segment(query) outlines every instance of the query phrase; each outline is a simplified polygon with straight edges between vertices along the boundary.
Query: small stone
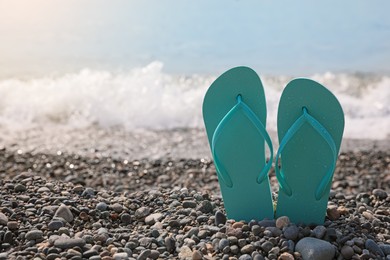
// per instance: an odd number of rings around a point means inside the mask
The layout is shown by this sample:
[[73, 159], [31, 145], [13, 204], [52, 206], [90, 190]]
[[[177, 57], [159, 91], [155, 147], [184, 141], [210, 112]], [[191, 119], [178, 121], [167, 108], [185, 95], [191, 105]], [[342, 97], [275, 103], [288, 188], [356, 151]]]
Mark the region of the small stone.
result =
[[164, 241], [168, 252], [172, 253], [175, 249], [176, 248], [175, 243], [176, 243], [174, 239], [171, 237], [165, 237]]
[[273, 244], [272, 242], [268, 241], [265, 242], [261, 244], [261, 249], [267, 253], [272, 249], [274, 245]]
[[290, 221], [288, 217], [286, 216], [283, 216], [279, 217], [276, 221], [276, 227], [280, 228], [278, 229], [283, 229], [283, 228], [288, 226], [290, 223]]
[[278, 260], [294, 260], [294, 256], [287, 252], [282, 253], [279, 257]]
[[73, 221], [74, 218], [72, 213], [69, 208], [65, 204], [61, 204], [57, 210], [54, 215], [54, 217], [59, 217], [63, 219], [69, 223]]
[[86, 243], [87, 242], [83, 239], [79, 238], [63, 238], [61, 237], [54, 241], [54, 246], [59, 248], [64, 249], [72, 248], [77, 246], [79, 247], [83, 247]]
[[259, 221], [258, 224], [259, 226], [266, 227], [276, 227], [276, 223], [275, 220], [261, 220], [263, 221]]
[[234, 228], [242, 228], [244, 225], [244, 223], [242, 222], [236, 222], [231, 226]]
[[342, 256], [346, 259], [351, 259], [355, 253], [352, 247], [345, 245], [344, 245], [341, 250], [341, 252]]
[[131, 222], [131, 215], [127, 213], [123, 213], [121, 216], [121, 222], [125, 224], [126, 225], [130, 224]]
[[313, 229], [313, 233], [316, 238], [321, 239], [325, 236], [326, 230], [327, 229], [323, 226], [317, 226]]
[[206, 200], [204, 200], [203, 202], [202, 200], [200, 207], [199, 205], [198, 210], [202, 212], [203, 213], [211, 213], [213, 211], [213, 207], [210, 201]]
[[219, 242], [218, 247], [221, 252], [224, 248], [229, 246], [229, 240], [224, 238], [222, 238]]
[[27, 232], [25, 237], [27, 241], [28, 240], [33, 240], [42, 239], [43, 237], [43, 232], [39, 230], [32, 230], [28, 232]]
[[9, 221], [7, 224], [8, 229], [13, 231], [18, 229], [19, 227], [19, 225], [17, 221]]
[[155, 222], [159, 221], [164, 216], [160, 213], [154, 213], [149, 215], [145, 218], [145, 222], [147, 225], [151, 225], [155, 224]]
[[383, 252], [379, 246], [377, 245], [375, 241], [371, 239], [367, 239], [365, 243], [365, 248], [369, 250], [369, 251], [375, 255], [379, 255], [379, 256], [383, 257], [385, 256]]
[[96, 208], [95, 206], [96, 210], [101, 211], [106, 211], [108, 207], [108, 205], [104, 202], [99, 202], [98, 204], [97, 202]]
[[92, 249], [91, 249], [89, 250], [88, 250], [84, 252], [83, 253], [83, 257], [85, 258], [89, 258], [91, 257], [99, 254], [96, 250]]
[[390, 244], [383, 244], [379, 245], [380, 248], [385, 255], [390, 255]]
[[0, 253], [0, 260], [4, 260], [8, 259], [8, 253], [6, 252], [2, 252], [4, 253]]
[[371, 212], [365, 211], [361, 214], [368, 220], [373, 220], [374, 218], [373, 214], [369, 213]]
[[182, 204], [184, 208], [196, 208], [197, 204], [195, 201], [191, 201], [187, 200], [188, 201], [184, 201]]
[[240, 256], [239, 259], [240, 260], [252, 260], [252, 257], [248, 254], [244, 254]]
[[50, 189], [47, 187], [41, 187], [36, 191], [40, 193], [46, 192], [50, 192]]
[[326, 241], [310, 237], [306, 237], [300, 240], [299, 240], [296, 246], [295, 250], [301, 254], [303, 259], [304, 260], [314, 259], [319, 260], [332, 260], [335, 254], [335, 249], [333, 245]]
[[299, 228], [297, 226], [293, 225], [286, 227], [283, 231], [283, 233], [286, 239], [290, 240], [294, 240], [293, 241], [297, 239], [299, 234]]
[[203, 256], [201, 252], [197, 250], [194, 250], [192, 254], [192, 260], [202, 260], [203, 258]]
[[137, 219], [141, 219], [146, 217], [146, 216], [150, 214], [150, 208], [146, 207], [142, 207], [138, 208], [135, 212], [135, 216]]
[[262, 228], [258, 225], [253, 225], [251, 230], [255, 236], [259, 236], [261, 234]]
[[337, 211], [337, 207], [332, 205], [327, 208], [327, 215], [330, 220], [334, 221], [339, 219], [340, 218], [340, 214], [338, 210]]
[[221, 211], [217, 211], [215, 214], [215, 225], [218, 226], [221, 224], [224, 225], [226, 223], [227, 219], [225, 215], [225, 213], [224, 215]]
[[6, 226], [8, 222], [8, 217], [4, 214], [0, 212], [0, 225], [2, 225]]
[[111, 205], [110, 208], [115, 211], [115, 212], [119, 214], [120, 213], [123, 211], [123, 207], [122, 205], [118, 203], [115, 203]]
[[241, 248], [241, 253], [244, 254], [251, 254], [255, 249], [253, 245], [249, 244], [250, 245], [245, 245], [245, 246]]
[[150, 256], [151, 252], [151, 250], [149, 249], [145, 249], [147, 250], [143, 250], [139, 255], [137, 259], [138, 260], [145, 260]]
[[151, 250], [151, 252], [149, 256], [149, 258], [154, 259], [158, 259], [160, 255], [160, 252], [157, 250]]
[[48, 225], [48, 229], [52, 231], [57, 230], [64, 226], [64, 223], [62, 221], [58, 220], [52, 220]]
[[23, 192], [27, 190], [26, 186], [25, 186], [21, 184], [17, 184], [14, 188], [15, 191], [18, 192]]
[[373, 195], [382, 200], [387, 198], [388, 196], [387, 192], [381, 189], [374, 189], [372, 192]]
[[182, 246], [180, 249], [179, 256], [178, 254], [179, 258], [180, 259], [187, 260], [191, 260], [192, 258], [192, 253], [191, 249], [187, 246]]

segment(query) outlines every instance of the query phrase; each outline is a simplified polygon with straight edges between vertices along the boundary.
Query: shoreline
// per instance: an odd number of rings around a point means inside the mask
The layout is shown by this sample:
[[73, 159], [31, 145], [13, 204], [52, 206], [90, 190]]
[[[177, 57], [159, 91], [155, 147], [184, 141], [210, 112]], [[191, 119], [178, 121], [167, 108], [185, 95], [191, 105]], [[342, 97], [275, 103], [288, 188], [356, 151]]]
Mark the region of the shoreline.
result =
[[[72, 153], [84, 156], [92, 156], [97, 152], [101, 152], [103, 156], [109, 156], [115, 158], [146, 159], [153, 159], [170, 158], [181, 159], [185, 158], [192, 159], [211, 159], [211, 155], [205, 131], [204, 129], [196, 128], [175, 129], [163, 130], [149, 130], [145, 129], [131, 130], [127, 130], [123, 128], [112, 128], [106, 129], [95, 127], [82, 128], [78, 129], [52, 128], [38, 128], [22, 131], [8, 131], [4, 129], [0, 129], [0, 143], [6, 148], [15, 151], [55, 154], [59, 151], [67, 153]], [[341, 152], [376, 151], [390, 151], [390, 138], [380, 140], [358, 139], [352, 139], [344, 138], [341, 145]], [[269, 132], [270, 136], [272, 140], [275, 152], [278, 145], [277, 135], [276, 132]]]

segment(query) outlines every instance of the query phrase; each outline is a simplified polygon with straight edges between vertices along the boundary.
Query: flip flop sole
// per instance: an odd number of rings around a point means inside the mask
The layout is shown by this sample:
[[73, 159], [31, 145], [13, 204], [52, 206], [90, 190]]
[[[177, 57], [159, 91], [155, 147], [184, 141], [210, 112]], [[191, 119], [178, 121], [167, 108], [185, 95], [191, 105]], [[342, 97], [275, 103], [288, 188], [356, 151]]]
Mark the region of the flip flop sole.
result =
[[[253, 219], [257, 220], [267, 218], [272, 219], [274, 215], [272, 199], [268, 177], [258, 185], [257, 178], [260, 172], [265, 167], [265, 153], [264, 140], [250, 121], [244, 114], [237, 112], [231, 118], [221, 131], [219, 137], [217, 154], [220, 162], [222, 162], [224, 167], [229, 174], [233, 185], [229, 188], [218, 173], [219, 181], [224, 204], [228, 217], [232, 219], [249, 221]], [[264, 92], [261, 81], [257, 74], [252, 69], [245, 67], [236, 67], [222, 74], [210, 87], [205, 96], [203, 106], [203, 116], [207, 134], [211, 149], [212, 151], [213, 136], [218, 125], [225, 116], [237, 103], [237, 98], [240, 94], [243, 101], [253, 111], [255, 115], [262, 123], [265, 127], [266, 115], [266, 106]]]
[[[321, 224], [324, 222], [326, 209], [331, 185], [331, 180], [328, 184], [322, 197], [317, 201], [315, 194], [320, 184], [334, 160], [330, 147], [326, 140], [309, 124], [304, 124], [299, 129], [292, 137], [286, 145], [281, 153], [281, 167], [286, 183], [288, 183], [292, 191], [292, 194], [286, 194], [283, 189], [279, 189], [276, 216], [288, 216], [292, 222], [296, 223], [313, 224]], [[281, 142], [290, 128], [302, 114], [304, 106], [310, 115], [318, 121], [327, 131], [334, 142], [336, 150], [336, 157], [339, 151], [344, 127], [344, 115], [341, 107], [337, 99], [330, 91], [320, 84], [314, 81], [307, 79], [295, 79], [290, 82], [283, 91], [279, 104], [277, 125], [279, 142]]]

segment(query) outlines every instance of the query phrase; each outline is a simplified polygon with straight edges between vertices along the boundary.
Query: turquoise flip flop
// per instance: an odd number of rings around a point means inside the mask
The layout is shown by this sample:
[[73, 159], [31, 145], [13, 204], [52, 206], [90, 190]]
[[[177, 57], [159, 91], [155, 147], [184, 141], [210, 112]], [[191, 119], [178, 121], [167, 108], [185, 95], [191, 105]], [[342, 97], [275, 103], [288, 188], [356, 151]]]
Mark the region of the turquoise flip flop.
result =
[[[227, 71], [212, 83], [205, 96], [203, 104], [203, 116], [207, 134], [217, 173], [224, 204], [228, 218], [240, 221], [260, 220], [266, 218], [273, 219], [274, 213], [268, 173], [272, 165], [273, 150], [270, 138], [265, 129], [266, 115], [266, 106], [264, 92], [261, 81], [256, 72], [247, 67], [237, 67]], [[265, 151], [265, 142], [270, 150], [271, 158], [266, 164]]]
[[[336, 98], [330, 91], [320, 84], [312, 80], [300, 78], [290, 81], [284, 90], [279, 103], [277, 124], [278, 128], [279, 148], [276, 156], [275, 171], [280, 186], [278, 197], [276, 216], [288, 216], [292, 222], [307, 224], [323, 224], [325, 217], [328, 199], [334, 172], [342, 138], [344, 126], [344, 115], [341, 106]], [[278, 166], [281, 158], [281, 168]]]

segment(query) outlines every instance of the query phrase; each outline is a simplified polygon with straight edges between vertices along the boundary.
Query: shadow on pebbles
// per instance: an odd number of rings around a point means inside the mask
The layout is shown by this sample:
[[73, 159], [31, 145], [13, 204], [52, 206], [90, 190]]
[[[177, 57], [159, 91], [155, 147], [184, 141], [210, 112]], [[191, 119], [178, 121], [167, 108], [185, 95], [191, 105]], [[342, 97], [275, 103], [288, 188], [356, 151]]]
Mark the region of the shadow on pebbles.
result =
[[[245, 222], [236, 222], [226, 218], [222, 201], [218, 193], [219, 189], [214, 167], [211, 161], [205, 159], [195, 160], [120, 160], [107, 157], [81, 157], [77, 155], [13, 153], [3, 149], [0, 154], [0, 259], [187, 259], [390, 259], [390, 186], [389, 171], [390, 155], [385, 152], [357, 153], [341, 154], [336, 173], [324, 224], [319, 226], [304, 226], [291, 223], [287, 217], [281, 217], [275, 220], [265, 220]], [[271, 172], [271, 182], [276, 188], [275, 175]]]

